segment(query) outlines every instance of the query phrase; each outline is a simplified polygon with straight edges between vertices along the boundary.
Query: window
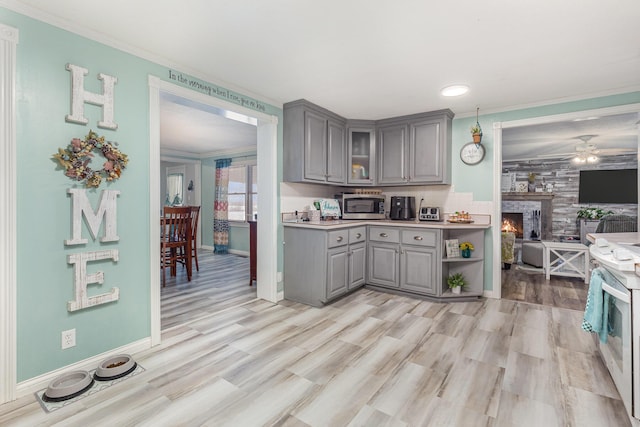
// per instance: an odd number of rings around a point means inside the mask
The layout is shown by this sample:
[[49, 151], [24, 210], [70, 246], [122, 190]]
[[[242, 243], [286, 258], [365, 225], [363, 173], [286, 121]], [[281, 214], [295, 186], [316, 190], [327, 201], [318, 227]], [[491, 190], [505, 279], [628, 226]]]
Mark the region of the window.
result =
[[239, 221], [244, 222], [248, 220], [255, 219], [257, 215], [257, 165], [239, 165], [230, 167], [229, 172], [228, 203], [228, 217], [229, 221]]
[[167, 183], [167, 189], [165, 201], [165, 205], [181, 205], [183, 200], [183, 179], [184, 173], [179, 173], [171, 172], [170, 169], [178, 169], [176, 168], [168, 168]]

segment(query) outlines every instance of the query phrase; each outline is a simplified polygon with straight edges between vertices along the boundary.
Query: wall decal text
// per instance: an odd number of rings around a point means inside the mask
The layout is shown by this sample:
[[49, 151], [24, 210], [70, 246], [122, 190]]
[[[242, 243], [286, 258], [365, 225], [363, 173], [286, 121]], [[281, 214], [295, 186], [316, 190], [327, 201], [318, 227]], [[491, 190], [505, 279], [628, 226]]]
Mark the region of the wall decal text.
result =
[[202, 82], [169, 69], [169, 78], [197, 91], [205, 93], [211, 96], [215, 96], [226, 99], [239, 105], [259, 111], [264, 112], [266, 111], [266, 105], [255, 100], [244, 97], [226, 89], [213, 85]]

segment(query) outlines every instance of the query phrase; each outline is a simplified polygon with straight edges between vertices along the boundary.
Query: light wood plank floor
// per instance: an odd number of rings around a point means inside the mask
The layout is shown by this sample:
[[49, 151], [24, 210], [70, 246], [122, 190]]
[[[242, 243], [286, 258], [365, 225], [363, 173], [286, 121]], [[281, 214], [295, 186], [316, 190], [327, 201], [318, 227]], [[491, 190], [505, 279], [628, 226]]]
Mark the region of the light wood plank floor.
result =
[[192, 280], [188, 282], [185, 268], [178, 266], [176, 277], [171, 277], [167, 269], [166, 274], [166, 284], [161, 290], [161, 326], [162, 330], [207, 316], [229, 307], [236, 306], [256, 298], [256, 286], [249, 286], [249, 258], [231, 254], [218, 255], [206, 250], [198, 251], [199, 271], [193, 268]]
[[[256, 299], [240, 300], [211, 313], [201, 305], [190, 322], [165, 329], [161, 345], [133, 356], [147, 371], [48, 415], [30, 395], [0, 407], [0, 426], [43, 426], [359, 426], [629, 426], [624, 409], [610, 377], [596, 353], [591, 335], [580, 329], [582, 312], [505, 300], [484, 300], [475, 302], [442, 304], [362, 289], [321, 310], [288, 301], [275, 304]], [[218, 286], [221, 291], [240, 299], [235, 288], [249, 286], [243, 281]], [[164, 297], [179, 290], [168, 285], [163, 294], [163, 304], [176, 308], [180, 303]], [[168, 312], [163, 321], [178, 323]]]

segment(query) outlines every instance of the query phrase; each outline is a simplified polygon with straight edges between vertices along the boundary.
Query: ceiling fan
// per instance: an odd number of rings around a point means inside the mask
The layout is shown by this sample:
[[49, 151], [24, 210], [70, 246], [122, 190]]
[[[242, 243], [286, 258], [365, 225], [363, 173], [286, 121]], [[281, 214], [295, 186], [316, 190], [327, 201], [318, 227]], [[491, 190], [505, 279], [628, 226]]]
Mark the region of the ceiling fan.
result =
[[598, 159], [598, 155], [614, 155], [625, 154], [635, 152], [635, 150], [627, 148], [598, 149], [596, 144], [590, 141], [599, 135], [580, 135], [571, 139], [579, 139], [581, 141], [575, 143], [574, 151], [570, 152], [550, 154], [541, 154], [536, 157], [543, 158], [572, 159], [576, 163], [595, 163]]

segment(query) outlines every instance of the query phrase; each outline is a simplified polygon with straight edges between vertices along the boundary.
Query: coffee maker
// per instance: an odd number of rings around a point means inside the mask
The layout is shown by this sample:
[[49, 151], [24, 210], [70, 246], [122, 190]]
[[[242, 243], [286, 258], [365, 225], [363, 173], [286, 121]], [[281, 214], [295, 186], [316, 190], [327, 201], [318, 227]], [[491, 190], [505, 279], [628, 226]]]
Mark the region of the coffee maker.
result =
[[391, 202], [390, 219], [395, 220], [411, 220], [416, 218], [415, 201], [415, 197], [411, 196], [391, 196]]

